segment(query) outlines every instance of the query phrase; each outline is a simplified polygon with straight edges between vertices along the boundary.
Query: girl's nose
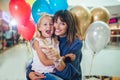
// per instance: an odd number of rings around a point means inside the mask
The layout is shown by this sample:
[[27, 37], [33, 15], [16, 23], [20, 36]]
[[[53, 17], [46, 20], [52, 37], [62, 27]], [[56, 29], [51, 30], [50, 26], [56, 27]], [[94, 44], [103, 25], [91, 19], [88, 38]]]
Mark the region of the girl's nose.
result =
[[51, 26], [52, 25], [47, 25], [47, 28], [50, 28]]
[[47, 24], [47, 29], [51, 29], [53, 26], [49, 24], [48, 26]]

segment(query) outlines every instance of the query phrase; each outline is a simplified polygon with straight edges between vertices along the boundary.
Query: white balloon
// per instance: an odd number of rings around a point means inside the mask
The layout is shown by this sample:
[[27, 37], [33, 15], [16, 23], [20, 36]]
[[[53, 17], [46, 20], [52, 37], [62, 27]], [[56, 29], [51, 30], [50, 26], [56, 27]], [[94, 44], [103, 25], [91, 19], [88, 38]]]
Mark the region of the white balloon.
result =
[[86, 35], [85, 41], [87, 45], [91, 48], [91, 50], [95, 52], [95, 53], [100, 51], [107, 45], [110, 40], [110, 29], [108, 25], [109, 24], [104, 23], [106, 22], [99, 21], [95, 21], [97, 22], [94, 22], [89, 26], [87, 30]]

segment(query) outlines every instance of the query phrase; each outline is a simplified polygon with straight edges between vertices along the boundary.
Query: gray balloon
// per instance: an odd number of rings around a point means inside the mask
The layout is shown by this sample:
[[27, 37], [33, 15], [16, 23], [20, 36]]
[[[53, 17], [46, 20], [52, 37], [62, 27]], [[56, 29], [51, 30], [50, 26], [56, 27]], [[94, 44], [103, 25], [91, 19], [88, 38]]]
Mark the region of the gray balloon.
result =
[[85, 41], [88, 46], [94, 53], [98, 53], [99, 52], [107, 45], [110, 40], [110, 29], [108, 25], [109, 24], [104, 23], [106, 22], [99, 21], [95, 21], [97, 22], [94, 22], [89, 26], [87, 30], [86, 35]]

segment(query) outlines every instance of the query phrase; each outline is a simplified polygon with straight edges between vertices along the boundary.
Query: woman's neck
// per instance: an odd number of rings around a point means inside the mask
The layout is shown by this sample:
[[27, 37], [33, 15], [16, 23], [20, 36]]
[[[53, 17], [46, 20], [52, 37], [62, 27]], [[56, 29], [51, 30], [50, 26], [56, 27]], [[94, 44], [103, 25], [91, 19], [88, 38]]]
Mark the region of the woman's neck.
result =
[[61, 35], [63, 36], [58, 36], [60, 37], [63, 38], [61, 37], [66, 37], [66, 35]]

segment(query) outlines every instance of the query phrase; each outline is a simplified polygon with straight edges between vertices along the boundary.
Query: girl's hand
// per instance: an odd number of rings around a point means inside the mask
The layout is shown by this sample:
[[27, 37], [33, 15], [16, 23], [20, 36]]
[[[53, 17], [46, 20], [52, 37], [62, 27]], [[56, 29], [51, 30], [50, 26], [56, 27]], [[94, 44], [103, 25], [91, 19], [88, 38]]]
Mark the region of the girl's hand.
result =
[[60, 52], [59, 54], [58, 50], [51, 46], [46, 46], [48, 47], [42, 47], [42, 49], [44, 49], [46, 54], [48, 58], [55, 60], [60, 58]]

